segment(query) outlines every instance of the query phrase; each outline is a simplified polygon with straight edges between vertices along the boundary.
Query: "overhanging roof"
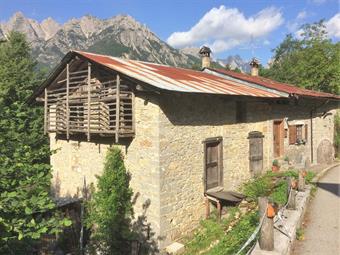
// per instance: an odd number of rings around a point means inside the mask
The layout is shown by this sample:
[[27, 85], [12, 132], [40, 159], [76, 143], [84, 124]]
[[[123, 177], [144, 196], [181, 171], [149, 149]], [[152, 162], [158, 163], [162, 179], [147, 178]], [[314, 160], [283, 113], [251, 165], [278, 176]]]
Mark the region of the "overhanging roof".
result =
[[189, 93], [196, 93], [217, 94], [235, 96], [245, 96], [267, 98], [279, 98], [283, 97], [281, 93], [272, 92], [267, 90], [250, 87], [245, 85], [240, 82], [232, 81], [203, 72], [157, 64], [146, 62], [124, 59], [103, 55], [80, 51], [70, 51], [63, 59], [50, 76], [34, 94], [31, 98], [39, 95], [60, 72], [63, 69], [65, 64], [75, 56], [79, 56], [85, 58], [90, 61], [106, 67], [120, 73], [160, 89], [164, 90]]
[[321, 92], [305, 89], [285, 83], [280, 82], [259, 76], [253, 76], [246, 74], [242, 73], [238, 73], [233, 71], [221, 69], [206, 68], [205, 70], [211, 71], [220, 74], [224, 77], [228, 76], [234, 78], [233, 80], [239, 80], [248, 82], [262, 86], [266, 88], [271, 89], [271, 91], [275, 90], [277, 91], [286, 93], [292, 96], [312, 97], [321, 99], [322, 98], [327, 99], [331, 99], [340, 100], [340, 96], [329, 93]]

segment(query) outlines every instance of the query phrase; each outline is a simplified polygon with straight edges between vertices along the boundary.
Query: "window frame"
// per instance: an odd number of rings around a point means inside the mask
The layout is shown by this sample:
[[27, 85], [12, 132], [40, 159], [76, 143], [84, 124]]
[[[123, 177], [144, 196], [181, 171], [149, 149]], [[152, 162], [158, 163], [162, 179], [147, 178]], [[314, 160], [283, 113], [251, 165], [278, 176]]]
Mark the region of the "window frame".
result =
[[216, 137], [214, 137], [205, 139], [202, 143], [203, 143], [203, 155], [204, 153], [203, 162], [203, 177], [204, 193], [208, 192], [207, 185], [207, 149], [209, 146], [209, 144], [218, 143], [218, 186], [215, 188], [222, 187], [223, 189], [223, 168], [224, 170], [223, 163], [223, 138], [220, 136]]

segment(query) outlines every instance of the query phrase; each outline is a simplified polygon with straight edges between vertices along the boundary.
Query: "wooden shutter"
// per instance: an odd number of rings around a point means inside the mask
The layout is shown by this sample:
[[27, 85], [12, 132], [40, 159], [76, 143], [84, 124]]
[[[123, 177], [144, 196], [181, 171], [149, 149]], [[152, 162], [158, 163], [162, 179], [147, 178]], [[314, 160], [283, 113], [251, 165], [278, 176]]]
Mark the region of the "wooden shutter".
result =
[[296, 129], [296, 125], [292, 125], [290, 126], [289, 127], [289, 144], [295, 144], [297, 139]]
[[305, 137], [304, 138], [307, 143], [308, 140], [308, 126], [309, 125], [305, 124]]

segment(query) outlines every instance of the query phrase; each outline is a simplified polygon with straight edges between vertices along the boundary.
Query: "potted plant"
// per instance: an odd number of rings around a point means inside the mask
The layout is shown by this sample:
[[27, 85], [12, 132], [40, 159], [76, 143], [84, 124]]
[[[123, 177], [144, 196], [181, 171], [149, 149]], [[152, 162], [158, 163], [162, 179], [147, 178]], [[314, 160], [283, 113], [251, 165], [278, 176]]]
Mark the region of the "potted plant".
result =
[[280, 167], [279, 163], [277, 159], [275, 159], [274, 161], [273, 159], [272, 168], [273, 173], [274, 172], [278, 172], [280, 169]]

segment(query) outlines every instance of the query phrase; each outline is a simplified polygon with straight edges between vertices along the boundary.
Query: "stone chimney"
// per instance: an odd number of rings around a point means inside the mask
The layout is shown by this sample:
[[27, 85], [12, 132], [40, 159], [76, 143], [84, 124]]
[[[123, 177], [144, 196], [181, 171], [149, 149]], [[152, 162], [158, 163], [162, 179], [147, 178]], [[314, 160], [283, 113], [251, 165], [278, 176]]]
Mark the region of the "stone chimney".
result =
[[207, 68], [209, 68], [211, 63], [210, 55], [211, 53], [211, 49], [209, 47], [205, 46], [204, 46], [199, 50], [199, 54], [202, 58], [202, 69]]
[[258, 59], [254, 58], [253, 58], [249, 64], [250, 64], [251, 68], [251, 76], [258, 76], [259, 74], [259, 69], [260, 61]]

